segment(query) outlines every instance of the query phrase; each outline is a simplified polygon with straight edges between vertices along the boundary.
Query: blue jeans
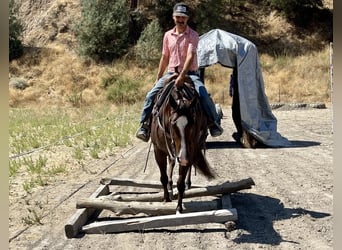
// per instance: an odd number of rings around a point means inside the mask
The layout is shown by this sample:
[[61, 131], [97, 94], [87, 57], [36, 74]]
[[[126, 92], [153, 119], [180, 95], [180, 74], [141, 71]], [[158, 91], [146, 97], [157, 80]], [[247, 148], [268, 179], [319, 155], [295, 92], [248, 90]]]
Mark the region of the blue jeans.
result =
[[[189, 77], [191, 78], [194, 84], [195, 88], [199, 95], [201, 105], [208, 118], [213, 121], [220, 125], [221, 121], [219, 116], [216, 111], [215, 105], [211, 99], [203, 83], [198, 75], [194, 72], [188, 72]], [[164, 83], [167, 78], [174, 74], [173, 72], [167, 72], [164, 76], [160, 78], [150, 91], [147, 93], [144, 104], [141, 116], [140, 122], [142, 123], [146, 121], [150, 116], [152, 112], [153, 107], [155, 98], [159, 91], [164, 87]]]

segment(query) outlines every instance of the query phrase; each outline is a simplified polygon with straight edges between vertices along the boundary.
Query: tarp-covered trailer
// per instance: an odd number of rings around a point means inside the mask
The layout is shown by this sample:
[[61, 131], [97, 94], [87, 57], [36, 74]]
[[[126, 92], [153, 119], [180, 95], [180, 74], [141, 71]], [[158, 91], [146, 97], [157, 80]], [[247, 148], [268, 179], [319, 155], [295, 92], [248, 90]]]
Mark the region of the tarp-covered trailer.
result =
[[[204, 82], [205, 68], [218, 63], [225, 67], [233, 68], [233, 78], [235, 81], [233, 100], [233, 119], [239, 135], [242, 141], [243, 133], [266, 146], [273, 147], [286, 147], [292, 144], [277, 132], [277, 119], [273, 114], [264, 90], [264, 83], [260, 65], [257, 47], [250, 41], [240, 36], [225, 31], [220, 29], [214, 29], [200, 36], [197, 53], [197, 58], [201, 77]], [[244, 146], [251, 147], [250, 143], [240, 141]], [[226, 77], [228, 82], [229, 76]]]

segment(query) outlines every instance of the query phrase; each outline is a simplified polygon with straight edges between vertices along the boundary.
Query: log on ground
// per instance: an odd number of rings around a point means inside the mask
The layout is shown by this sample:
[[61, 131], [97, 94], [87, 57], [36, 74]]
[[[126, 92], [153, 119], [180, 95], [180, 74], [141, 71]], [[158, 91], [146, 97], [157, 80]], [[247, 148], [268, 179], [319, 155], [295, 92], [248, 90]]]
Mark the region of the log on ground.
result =
[[225, 223], [228, 221], [232, 221], [237, 220], [237, 213], [236, 209], [220, 209], [222, 210], [217, 210], [202, 212], [187, 213], [170, 215], [156, 216], [140, 218], [118, 220], [97, 222], [91, 223], [82, 227], [82, 231], [86, 233], [104, 234], [109, 233], [113, 233], [133, 231], [142, 231], [147, 229], [156, 228], [189, 225], [208, 223]]
[[[64, 228], [65, 229], [65, 233], [67, 238], [72, 238], [76, 236], [79, 232], [83, 225], [85, 225], [90, 217], [95, 216], [95, 214], [98, 214], [102, 211], [97, 209], [91, 208], [80, 208], [82, 209], [77, 209], [77, 210], [74, 214], [67, 222]], [[102, 195], [108, 195], [109, 191], [108, 185], [100, 185], [100, 186], [90, 197], [90, 198], [94, 198], [98, 197]]]
[[[206, 196], [211, 196], [221, 194], [229, 194], [241, 190], [246, 189], [250, 189], [252, 185], [256, 185], [255, 184], [252, 178], [248, 178], [239, 181], [233, 182], [224, 182], [226, 183], [211, 186], [195, 188], [192, 188], [188, 190], [185, 190], [184, 194], [184, 198], [188, 198]], [[108, 195], [106, 198], [113, 200], [124, 201], [146, 201], [150, 202], [157, 201], [163, 201], [164, 192], [159, 192], [154, 194], [120, 194]], [[174, 195], [173, 199], [177, 199], [178, 195], [178, 189], [173, 190]]]
[[[128, 186], [138, 187], [151, 188], [156, 188], [160, 189], [162, 188], [162, 184], [159, 182], [143, 180], [124, 179], [116, 178], [102, 178], [100, 181], [101, 184], [108, 185]], [[195, 184], [191, 184], [193, 188], [198, 187], [203, 187], [203, 186]]]
[[[113, 212], [117, 215], [128, 214], [137, 215], [135, 214], [143, 213], [147, 215], [163, 215], [174, 214], [176, 211], [177, 202], [135, 202], [133, 201], [127, 202], [108, 200], [97, 198], [88, 198], [86, 199], [82, 199], [77, 202], [77, 208], [89, 208], [104, 209], [109, 210]], [[187, 201], [183, 202], [184, 213], [199, 211], [216, 210], [222, 207], [219, 198], [211, 201]]]

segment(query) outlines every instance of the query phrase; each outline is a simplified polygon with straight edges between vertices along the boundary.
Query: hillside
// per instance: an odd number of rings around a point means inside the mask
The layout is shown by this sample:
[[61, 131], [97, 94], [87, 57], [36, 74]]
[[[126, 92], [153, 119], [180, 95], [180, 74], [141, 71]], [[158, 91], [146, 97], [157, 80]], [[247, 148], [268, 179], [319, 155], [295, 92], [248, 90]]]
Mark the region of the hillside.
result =
[[[90, 61], [82, 61], [75, 52], [77, 42], [72, 30], [73, 21], [80, 17], [80, 2], [71, 0], [43, 0], [39, 1], [19, 0], [20, 6], [20, 12], [19, 16], [24, 25], [23, 42], [25, 46], [24, 56], [18, 60], [10, 61], [9, 72], [9, 78], [13, 80], [19, 79], [25, 82], [29, 87], [24, 91], [10, 88], [10, 106], [15, 107], [37, 104], [66, 105], [73, 104], [74, 98], [82, 98], [82, 103], [86, 105], [96, 102], [106, 102], [105, 91], [100, 87], [101, 79], [107, 76], [109, 71], [125, 75], [129, 78], [137, 78], [142, 84], [142, 93], [148, 90], [152, 83], [155, 75], [152, 69], [134, 66], [121, 60], [109, 65], [100, 65]], [[263, 9], [256, 3], [259, 1], [248, 1], [248, 3], [238, 9], [231, 11], [234, 15], [226, 15], [226, 23], [220, 23], [217, 27], [227, 27], [226, 30], [248, 38], [257, 45], [260, 53], [266, 57], [261, 56], [261, 60], [273, 64], [274, 59], [277, 54], [296, 57], [306, 55], [320, 56], [315, 54], [323, 51], [325, 63], [328, 67], [327, 57], [329, 42], [332, 38], [332, 27], [316, 27], [312, 29], [300, 29], [287, 22], [279, 13]], [[330, 95], [326, 93], [316, 98], [309, 97], [313, 100], [327, 102]], [[332, 8], [332, 0], [325, 2], [327, 7]], [[291, 100], [292, 97], [286, 101], [298, 102], [307, 100], [295, 99]], [[323, 74], [324, 81], [328, 81], [328, 76]], [[272, 81], [278, 78], [273, 73]], [[270, 78], [265, 71], [265, 79]], [[313, 65], [313, 67], [321, 67], [321, 65]], [[322, 76], [312, 76], [318, 79]], [[324, 92], [329, 91], [325, 86]], [[272, 95], [270, 91], [269, 95], [272, 100]], [[216, 79], [219, 83], [222, 79]], [[309, 81], [305, 79], [301, 81]]]

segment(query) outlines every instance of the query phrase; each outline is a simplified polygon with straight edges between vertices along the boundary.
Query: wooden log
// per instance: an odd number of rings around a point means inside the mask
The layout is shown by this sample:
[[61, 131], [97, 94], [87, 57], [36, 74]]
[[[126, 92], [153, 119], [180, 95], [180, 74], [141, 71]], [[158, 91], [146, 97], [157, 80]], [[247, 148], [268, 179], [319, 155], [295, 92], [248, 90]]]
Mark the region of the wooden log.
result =
[[[130, 186], [137, 187], [152, 188], [156, 188], [161, 189], [162, 187], [161, 183], [159, 182], [150, 181], [140, 180], [125, 179], [115, 178], [102, 178], [100, 181], [101, 184], [110, 185]], [[192, 187], [203, 187], [203, 186], [192, 184]]]
[[[102, 211], [97, 209], [91, 208], [80, 208], [82, 209], [77, 209], [77, 210], [73, 216], [69, 219], [64, 228], [65, 229], [65, 233], [67, 238], [72, 238], [76, 236], [79, 232], [83, 225], [85, 225], [90, 217], [100, 213]], [[108, 185], [100, 185], [100, 187], [89, 197], [94, 198], [98, 197], [102, 195], [108, 195], [109, 193], [109, 189]]]
[[82, 231], [86, 233], [95, 233], [100, 234], [113, 233], [133, 231], [142, 231], [146, 229], [154, 228], [167, 227], [198, 224], [209, 223], [224, 223], [231, 220], [237, 220], [237, 214], [236, 209], [222, 209], [216, 210], [203, 212], [185, 213], [179, 214], [158, 216], [139, 218], [128, 219], [108, 221], [97, 222], [91, 223], [82, 227]]
[[[231, 209], [232, 207], [231, 199], [229, 194], [223, 194], [221, 198], [222, 204], [222, 209]], [[236, 225], [235, 221], [228, 221], [224, 223], [224, 224], [228, 232], [230, 232], [236, 229]]]
[[160, 182], [155, 182], [140, 180], [123, 179], [115, 178], [117, 179], [109, 178], [102, 178], [100, 181], [101, 184], [112, 185], [129, 186], [138, 187], [157, 188], [159, 189], [163, 187], [162, 186]]
[[[102, 199], [92, 198], [82, 199], [77, 202], [77, 208], [89, 208], [106, 209], [116, 213], [116, 215], [126, 214], [130, 214], [135, 215], [141, 213], [148, 215], [162, 215], [173, 214], [176, 212], [176, 208], [177, 204], [174, 202], [135, 202], [133, 201], [129, 202], [111, 201]], [[215, 210], [219, 209], [221, 204], [218, 199], [210, 201], [189, 201], [183, 202], [184, 213], [199, 211]]]
[[222, 207], [224, 210], [224, 208], [228, 209], [232, 208], [232, 204], [231, 202], [230, 195], [228, 194], [223, 194], [221, 198], [222, 203]]
[[[184, 194], [184, 198], [198, 197], [203, 196], [209, 196], [221, 194], [227, 194], [231, 193], [236, 192], [243, 189], [250, 189], [252, 185], [256, 185], [255, 184], [252, 178], [248, 178], [239, 181], [233, 182], [226, 182], [222, 184], [211, 186], [196, 188], [192, 188], [188, 190], [185, 190]], [[126, 201], [147, 201], [151, 202], [156, 201], [163, 201], [163, 192], [152, 194], [121, 194], [111, 195], [107, 198], [113, 200]], [[178, 196], [177, 188], [173, 190], [175, 200]]]

